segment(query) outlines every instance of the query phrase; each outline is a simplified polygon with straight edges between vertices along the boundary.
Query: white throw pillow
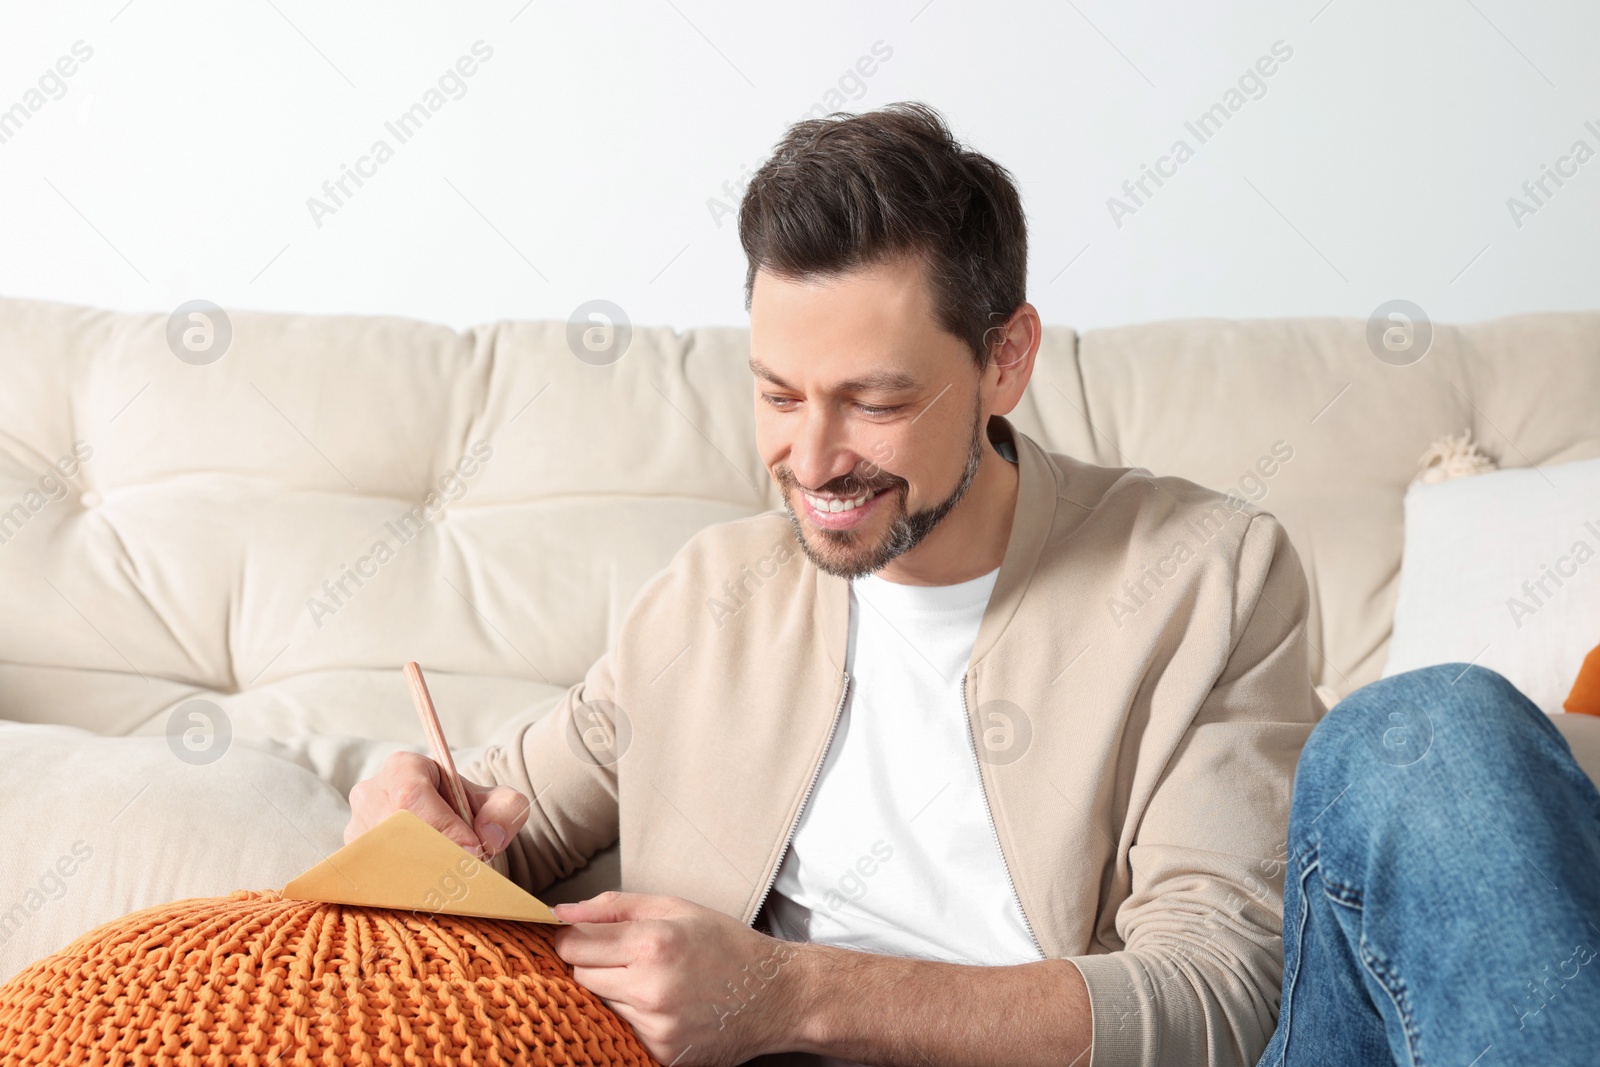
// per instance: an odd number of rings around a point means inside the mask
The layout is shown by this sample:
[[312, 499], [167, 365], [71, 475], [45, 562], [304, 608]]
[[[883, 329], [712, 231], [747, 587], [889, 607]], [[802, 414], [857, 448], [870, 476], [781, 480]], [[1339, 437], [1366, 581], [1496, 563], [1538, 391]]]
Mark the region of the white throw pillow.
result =
[[95, 927], [136, 910], [189, 897], [224, 896], [237, 889], [278, 888], [340, 847], [350, 810], [344, 797], [309, 770], [235, 741], [214, 763], [197, 764], [178, 756], [166, 737], [103, 737], [73, 727], [0, 722], [0, 816], [6, 828], [6, 846], [0, 850], [0, 982]]
[[1385, 677], [1424, 666], [1448, 662], [1474, 663], [1500, 672], [1549, 715], [1560, 714], [1586, 652], [1600, 644], [1600, 462], [1598, 458], [1536, 469], [1520, 468], [1466, 476], [1431, 485], [1415, 484], [1406, 492], [1403, 563]]

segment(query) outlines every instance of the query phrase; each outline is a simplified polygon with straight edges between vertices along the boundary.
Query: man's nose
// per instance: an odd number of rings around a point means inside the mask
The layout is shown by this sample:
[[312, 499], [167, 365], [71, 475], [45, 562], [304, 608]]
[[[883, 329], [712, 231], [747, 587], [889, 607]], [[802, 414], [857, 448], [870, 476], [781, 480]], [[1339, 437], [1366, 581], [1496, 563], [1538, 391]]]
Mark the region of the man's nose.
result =
[[851, 447], [840, 421], [824, 412], [807, 413], [805, 423], [792, 444], [789, 466], [799, 484], [806, 489], [817, 490], [855, 470], [861, 458]]

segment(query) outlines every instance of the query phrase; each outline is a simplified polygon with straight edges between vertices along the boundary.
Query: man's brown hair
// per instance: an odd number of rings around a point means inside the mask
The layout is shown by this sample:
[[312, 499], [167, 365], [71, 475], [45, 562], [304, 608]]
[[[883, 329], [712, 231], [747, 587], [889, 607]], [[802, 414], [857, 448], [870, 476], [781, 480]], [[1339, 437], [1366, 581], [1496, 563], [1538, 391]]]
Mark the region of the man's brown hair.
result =
[[987, 331], [1000, 326], [1025, 299], [1027, 252], [1026, 221], [1014, 180], [1003, 166], [957, 143], [938, 111], [920, 102], [898, 102], [860, 115], [842, 112], [793, 124], [749, 184], [739, 211], [739, 234], [748, 262], [744, 304], [748, 312], [758, 269], [789, 279], [836, 275], [909, 255], [921, 259], [940, 326], [969, 345], [980, 368], [988, 366]]

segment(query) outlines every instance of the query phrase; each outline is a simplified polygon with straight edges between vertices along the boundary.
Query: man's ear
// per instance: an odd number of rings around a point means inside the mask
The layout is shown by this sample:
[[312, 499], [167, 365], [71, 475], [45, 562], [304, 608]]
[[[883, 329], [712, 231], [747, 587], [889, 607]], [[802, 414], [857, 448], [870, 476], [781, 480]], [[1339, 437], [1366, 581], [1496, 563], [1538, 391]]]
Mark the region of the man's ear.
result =
[[1024, 302], [1012, 314], [1005, 324], [991, 329], [986, 337], [992, 345], [990, 361], [984, 372], [985, 383], [992, 391], [992, 404], [988, 414], [1006, 415], [1010, 413], [1020, 401], [1033, 371], [1037, 351], [1042, 339], [1042, 323], [1036, 308], [1030, 303]]

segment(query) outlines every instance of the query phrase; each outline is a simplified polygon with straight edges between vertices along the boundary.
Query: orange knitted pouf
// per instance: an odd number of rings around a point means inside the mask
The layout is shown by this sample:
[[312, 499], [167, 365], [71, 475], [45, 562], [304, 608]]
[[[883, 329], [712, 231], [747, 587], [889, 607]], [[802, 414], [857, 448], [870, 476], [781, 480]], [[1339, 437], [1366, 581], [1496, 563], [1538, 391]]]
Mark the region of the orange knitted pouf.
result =
[[0, 987], [0, 1065], [49, 1064], [305, 1067], [312, 1065], [654, 1065], [637, 1036], [600, 998], [576, 983], [539, 924], [291, 900], [271, 891], [236, 891], [227, 897], [193, 898], [143, 910], [97, 928], [61, 951], [36, 962]]

